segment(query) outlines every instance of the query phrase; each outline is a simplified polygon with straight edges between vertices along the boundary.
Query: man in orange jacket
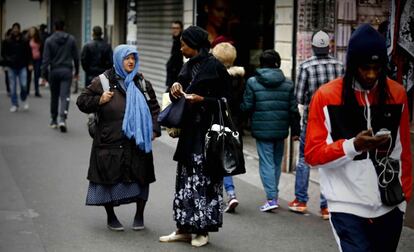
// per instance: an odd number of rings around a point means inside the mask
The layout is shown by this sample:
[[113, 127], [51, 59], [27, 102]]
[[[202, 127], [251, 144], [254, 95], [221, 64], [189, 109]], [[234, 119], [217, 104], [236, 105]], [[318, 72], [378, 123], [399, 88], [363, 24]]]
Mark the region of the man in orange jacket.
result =
[[412, 192], [411, 157], [407, 97], [403, 86], [386, 77], [387, 55], [385, 40], [377, 31], [368, 24], [364, 24], [354, 31], [349, 42], [347, 54], [347, 65], [344, 77], [332, 81], [320, 87], [313, 97], [310, 106], [305, 149], [305, 161], [314, 168], [319, 168], [321, 189], [327, 200], [331, 218], [331, 223], [338, 245], [342, 251], [396, 251], [402, 228], [404, 213]]

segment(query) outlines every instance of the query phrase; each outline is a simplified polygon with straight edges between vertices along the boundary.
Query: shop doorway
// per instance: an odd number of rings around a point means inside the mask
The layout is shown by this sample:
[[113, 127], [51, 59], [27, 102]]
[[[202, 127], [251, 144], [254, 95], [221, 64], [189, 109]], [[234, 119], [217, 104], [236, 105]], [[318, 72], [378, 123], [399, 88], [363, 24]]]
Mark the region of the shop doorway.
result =
[[81, 47], [82, 39], [82, 0], [69, 0], [63, 1], [51, 0], [50, 3], [50, 12], [51, 30], [53, 33], [53, 24], [55, 20], [63, 20], [65, 23], [65, 31], [69, 33], [75, 37], [78, 50], [80, 51]]
[[197, 3], [197, 17], [196, 24], [201, 27], [205, 28], [209, 33], [210, 42], [214, 44], [219, 41], [232, 41], [237, 50], [237, 58], [235, 64], [245, 67], [246, 73], [246, 79], [254, 74], [254, 70], [259, 66], [259, 59], [260, 53], [264, 50], [274, 48], [274, 24], [275, 4], [275, 0], [238, 1], [234, 0], [199, 0]]

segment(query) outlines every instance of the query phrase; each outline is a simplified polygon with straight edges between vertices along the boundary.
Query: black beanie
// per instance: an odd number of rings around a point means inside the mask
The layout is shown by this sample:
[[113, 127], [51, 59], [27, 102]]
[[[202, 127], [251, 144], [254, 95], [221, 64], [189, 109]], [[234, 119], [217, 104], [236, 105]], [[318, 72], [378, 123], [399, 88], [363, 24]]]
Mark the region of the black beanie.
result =
[[208, 32], [203, 29], [197, 26], [191, 26], [189, 27], [183, 31], [182, 36], [182, 40], [190, 47], [194, 49], [206, 48], [210, 48], [210, 43], [208, 39]]
[[379, 63], [384, 65], [388, 62], [386, 43], [384, 37], [376, 30], [372, 26], [368, 24], [364, 24], [359, 27], [353, 32], [349, 41], [347, 52], [347, 64], [352, 64], [359, 65], [373, 63]]

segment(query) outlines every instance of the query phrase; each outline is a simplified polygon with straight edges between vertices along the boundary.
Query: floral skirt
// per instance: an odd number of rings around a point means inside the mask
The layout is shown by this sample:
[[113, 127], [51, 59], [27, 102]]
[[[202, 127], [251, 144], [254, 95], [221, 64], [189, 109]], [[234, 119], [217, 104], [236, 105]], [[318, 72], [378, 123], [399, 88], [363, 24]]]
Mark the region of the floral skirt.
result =
[[191, 166], [186, 166], [178, 162], [176, 181], [176, 185], [173, 206], [174, 219], [176, 222], [178, 229], [190, 233], [216, 232], [222, 226], [223, 216], [223, 180], [213, 182], [205, 173], [204, 166], [203, 155], [197, 155], [193, 154], [193, 161]]
[[141, 186], [137, 183], [120, 183], [112, 185], [107, 185], [90, 182], [89, 185], [86, 200], [86, 205], [99, 205], [97, 206], [106, 205], [110, 205], [117, 206], [123, 204], [127, 204], [133, 202], [135, 202], [139, 199], [147, 200], [149, 193], [149, 185]]

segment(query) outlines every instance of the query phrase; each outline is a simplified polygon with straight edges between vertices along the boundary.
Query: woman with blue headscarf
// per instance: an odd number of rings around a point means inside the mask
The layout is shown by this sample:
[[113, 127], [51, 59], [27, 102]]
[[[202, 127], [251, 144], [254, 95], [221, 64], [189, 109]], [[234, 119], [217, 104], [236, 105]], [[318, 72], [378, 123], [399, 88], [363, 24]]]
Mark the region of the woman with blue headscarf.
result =
[[[137, 207], [132, 226], [133, 230], [140, 230], [144, 228], [143, 214], [149, 191], [149, 184], [155, 181], [152, 148], [152, 140], [161, 134], [157, 121], [158, 114], [160, 109], [151, 83], [142, 76], [138, 71], [139, 66], [138, 53], [134, 46], [126, 45], [119, 45], [114, 49], [113, 59], [114, 65], [100, 76], [93, 79], [91, 84], [81, 93], [77, 100], [77, 104], [80, 110], [85, 113], [95, 113], [98, 118], [92, 146], [89, 168], [87, 177], [90, 182], [87, 195], [86, 204], [104, 206], [107, 213], [107, 228], [116, 231], [122, 231], [124, 228], [115, 215], [114, 206], [135, 202]], [[109, 84], [109, 90], [104, 90], [105, 82]]]

